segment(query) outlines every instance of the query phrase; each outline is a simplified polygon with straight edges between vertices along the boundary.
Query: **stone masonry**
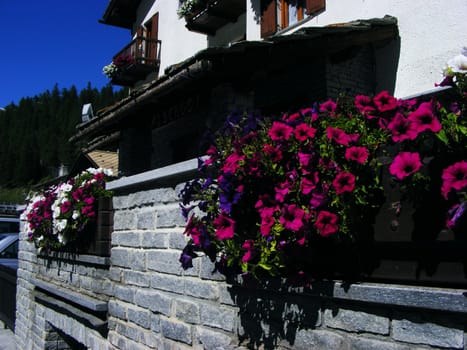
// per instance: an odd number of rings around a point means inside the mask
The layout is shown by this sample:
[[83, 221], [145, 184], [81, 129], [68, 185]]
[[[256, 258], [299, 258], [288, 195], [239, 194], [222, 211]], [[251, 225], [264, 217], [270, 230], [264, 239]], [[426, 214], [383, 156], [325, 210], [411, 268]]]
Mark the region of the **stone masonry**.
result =
[[365, 283], [346, 285], [336, 281], [324, 281], [308, 287], [293, 288], [276, 281], [246, 286], [236, 281], [228, 281], [214, 270], [212, 263], [206, 258], [194, 259], [194, 268], [184, 271], [178, 260], [186, 239], [183, 233], [185, 223], [178, 206], [178, 195], [184, 179], [195, 167], [196, 161], [189, 161], [115, 181], [108, 186], [114, 191], [114, 227], [110, 258], [86, 256], [44, 258], [39, 256], [33, 245], [25, 241], [25, 234], [21, 234], [17, 300], [16, 336], [20, 349], [177, 349], [233, 349], [252, 348], [275, 349], [379, 349], [398, 350], [421, 349], [467, 349], [466, 335], [467, 311], [465, 291]]

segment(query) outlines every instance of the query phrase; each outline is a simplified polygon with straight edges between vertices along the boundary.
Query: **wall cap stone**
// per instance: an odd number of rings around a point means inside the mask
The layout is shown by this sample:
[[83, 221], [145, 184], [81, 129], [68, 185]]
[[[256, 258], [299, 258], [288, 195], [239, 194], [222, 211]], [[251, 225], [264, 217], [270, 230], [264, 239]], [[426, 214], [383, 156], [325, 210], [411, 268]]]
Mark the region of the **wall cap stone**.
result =
[[38, 279], [33, 279], [33, 283], [35, 286], [52, 294], [60, 297], [67, 300], [91, 310], [99, 312], [103, 312], [107, 311], [108, 307], [107, 302], [92, 298], [92, 297], [84, 295], [61, 287], [57, 285], [45, 282]]

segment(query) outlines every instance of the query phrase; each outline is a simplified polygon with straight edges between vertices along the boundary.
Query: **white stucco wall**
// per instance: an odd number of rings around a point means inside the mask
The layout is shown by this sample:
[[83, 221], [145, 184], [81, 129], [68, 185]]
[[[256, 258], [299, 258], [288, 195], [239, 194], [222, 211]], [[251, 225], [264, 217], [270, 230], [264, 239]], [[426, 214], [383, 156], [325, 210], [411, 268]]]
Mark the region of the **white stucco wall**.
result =
[[[467, 45], [467, 0], [461, 0], [363, 0], [326, 0], [326, 10], [314, 18], [305, 22], [302, 26], [322, 26], [360, 19], [379, 18], [389, 15], [397, 18], [401, 40], [400, 57], [398, 66], [395, 90], [395, 96], [402, 97], [433, 89], [435, 82], [440, 82], [445, 62], [454, 55], [459, 54], [462, 47]], [[246, 22], [249, 24], [247, 36], [250, 40], [258, 36], [258, 23], [255, 28], [255, 20], [251, 18]], [[256, 6], [259, 0], [246, 0], [252, 3], [249, 7]], [[250, 11], [253, 15], [255, 11]]]
[[[441, 80], [443, 67], [448, 59], [459, 53], [462, 47], [467, 45], [467, 0], [345, 0], [326, 0], [326, 11], [313, 18], [305, 20], [302, 25], [280, 34], [284, 36], [304, 26], [323, 26], [360, 19], [379, 18], [389, 15], [397, 17], [401, 40], [400, 53], [394, 94], [400, 98], [432, 89], [435, 83]], [[159, 37], [162, 42], [160, 75], [166, 67], [182, 61], [208, 46], [221, 46], [238, 39], [245, 32], [247, 40], [260, 40], [259, 4], [260, 0], [246, 0], [246, 14], [241, 16], [237, 22], [221, 28], [214, 37], [188, 31], [185, 27], [185, 20], [177, 17], [178, 0], [143, 0], [139, 8], [136, 26], [150, 19], [154, 13], [159, 12]], [[384, 74], [384, 67], [380, 67], [378, 75]]]
[[178, 4], [178, 0], [143, 0], [138, 9], [137, 19], [135, 29], [141, 24], [149, 20], [155, 13], [159, 12], [159, 20], [158, 37], [161, 41], [160, 64], [160, 74], [163, 74], [165, 68], [169, 66], [187, 59], [195, 53], [207, 47], [207, 36], [202, 34], [196, 33], [189, 31], [185, 28], [185, 20], [177, 16]]

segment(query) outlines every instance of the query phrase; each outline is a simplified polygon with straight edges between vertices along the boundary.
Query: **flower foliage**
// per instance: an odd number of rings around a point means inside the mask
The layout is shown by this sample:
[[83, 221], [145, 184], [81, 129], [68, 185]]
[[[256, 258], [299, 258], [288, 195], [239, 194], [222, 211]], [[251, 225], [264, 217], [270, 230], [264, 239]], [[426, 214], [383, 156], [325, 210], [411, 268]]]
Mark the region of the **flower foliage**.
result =
[[179, 18], [181, 18], [188, 15], [194, 11], [205, 6], [207, 1], [205, 0], [184, 0], [180, 5], [179, 9], [177, 11]]
[[110, 64], [103, 67], [103, 72], [107, 77], [111, 79], [117, 75], [127, 66], [134, 63], [134, 59], [131, 55], [127, 55], [121, 54], [113, 59], [113, 60]]
[[[417, 193], [442, 182], [442, 188], [436, 188], [437, 194], [453, 205], [448, 214], [447, 225], [453, 228], [466, 211], [465, 192], [467, 188], [467, 117], [459, 105], [446, 107], [433, 99], [428, 101], [399, 100], [384, 91], [374, 96], [357, 95], [353, 100], [344, 96], [291, 113], [275, 116], [236, 113], [229, 116], [223, 128], [211, 137], [207, 155], [199, 161], [200, 178], [187, 182], [181, 193], [182, 209], [187, 221], [185, 233], [190, 239], [179, 260], [184, 268], [192, 267], [192, 259], [202, 252], [215, 261], [220, 270], [249, 273], [255, 276], [270, 275], [291, 275], [299, 272], [303, 266], [297, 263], [297, 255], [306, 253], [308, 248], [318, 240], [329, 239], [336, 240], [354, 238], [362, 224], [371, 222], [371, 215], [376, 213], [383, 200], [382, 170], [387, 169], [403, 193], [403, 197], [412, 196], [416, 201]], [[441, 154], [446, 155], [443, 173], [431, 172], [432, 160]]]
[[38, 248], [47, 251], [61, 248], [80, 239], [80, 235], [91, 221], [97, 217], [97, 204], [98, 198], [111, 197], [112, 193], [105, 189], [105, 182], [112, 174], [111, 170], [90, 168], [64, 183], [52, 186], [31, 197], [21, 219], [26, 220], [25, 228], [29, 241], [34, 242]]

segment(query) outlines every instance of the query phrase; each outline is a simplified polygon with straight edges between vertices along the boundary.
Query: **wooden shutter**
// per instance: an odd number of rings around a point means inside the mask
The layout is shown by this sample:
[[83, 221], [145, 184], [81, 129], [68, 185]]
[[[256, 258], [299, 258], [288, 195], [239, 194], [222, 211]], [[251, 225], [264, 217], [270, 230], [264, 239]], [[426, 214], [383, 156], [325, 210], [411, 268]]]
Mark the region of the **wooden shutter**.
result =
[[148, 39], [152, 39], [148, 46], [149, 46], [149, 51], [148, 49], [150, 59], [157, 59], [157, 47], [158, 31], [159, 13], [157, 13], [152, 17], [151, 22], [151, 27], [150, 38]]
[[325, 9], [325, 0], [306, 0], [306, 14], [308, 15], [312, 15]]
[[273, 34], [277, 31], [277, 11], [276, 0], [261, 0], [261, 37], [264, 38], [269, 36]]
[[137, 28], [136, 35], [136, 39], [134, 48], [132, 48], [132, 56], [136, 59], [134, 60], [139, 61], [143, 56], [143, 49], [142, 51], [143, 43], [143, 27], [141, 26]]

